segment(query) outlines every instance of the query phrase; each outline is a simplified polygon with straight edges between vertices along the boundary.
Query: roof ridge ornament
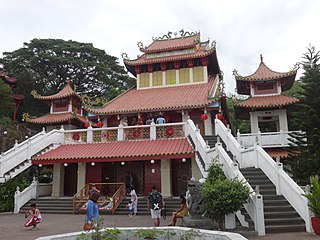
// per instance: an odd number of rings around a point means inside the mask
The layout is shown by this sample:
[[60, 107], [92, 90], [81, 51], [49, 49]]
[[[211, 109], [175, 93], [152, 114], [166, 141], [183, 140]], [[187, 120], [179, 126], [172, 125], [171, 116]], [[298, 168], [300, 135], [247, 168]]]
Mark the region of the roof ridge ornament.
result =
[[185, 37], [186, 35], [191, 36], [199, 34], [200, 36], [200, 29], [197, 33], [197, 31], [192, 32], [186, 31], [185, 33], [184, 29], [182, 29], [179, 31], [181, 35], [181, 37]]
[[261, 63], [263, 63], [263, 57], [261, 53], [260, 56]]
[[128, 54], [126, 53], [122, 53], [121, 56], [123, 59], [128, 60], [129, 60]]
[[233, 71], [233, 76], [240, 76], [238, 73], [238, 72], [235, 68]]

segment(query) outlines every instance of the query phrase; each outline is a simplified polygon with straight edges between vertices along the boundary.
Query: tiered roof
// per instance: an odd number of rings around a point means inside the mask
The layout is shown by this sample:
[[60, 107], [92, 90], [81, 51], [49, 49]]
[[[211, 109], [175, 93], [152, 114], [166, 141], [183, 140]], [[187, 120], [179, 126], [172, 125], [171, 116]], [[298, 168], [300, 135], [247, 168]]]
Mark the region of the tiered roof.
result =
[[33, 164], [45, 164], [62, 163], [93, 162], [91, 161], [100, 162], [104, 162], [145, 160], [169, 158], [187, 158], [194, 157], [194, 150], [186, 138], [180, 138], [178, 139], [146, 140], [140, 141], [132, 141], [100, 143], [82, 144], [76, 144], [62, 145], [40, 156], [33, 158]]
[[71, 121], [75, 121], [80, 122], [84, 124], [89, 121], [86, 118], [80, 115], [75, 113], [68, 112], [66, 113], [48, 114], [47, 115], [32, 119], [26, 119], [27, 122], [37, 124], [45, 124], [43, 125], [50, 124], [59, 124]]
[[17, 81], [17, 79], [13, 77], [11, 77], [7, 75], [2, 71], [0, 71], [0, 77], [4, 79], [7, 83], [12, 85], [16, 83]]
[[249, 86], [250, 82], [272, 81], [281, 81], [282, 91], [285, 91], [291, 88], [294, 83], [297, 71], [297, 67], [294, 68], [294, 69], [287, 72], [282, 72], [284, 73], [274, 71], [267, 67], [263, 60], [262, 55], [260, 64], [258, 68], [253, 74], [246, 76], [241, 76], [235, 69], [234, 74], [236, 81], [238, 94], [241, 94], [250, 95], [250, 90]]
[[38, 92], [32, 91], [32, 94], [35, 99], [44, 100], [52, 100], [61, 99], [73, 96], [79, 97], [77, 98], [81, 99], [74, 91], [71, 86], [70, 81], [67, 81], [67, 83], [63, 88], [62, 90], [55, 94], [47, 96], [42, 96], [37, 93]]
[[95, 114], [112, 114], [135, 113], [149, 111], [147, 112], [156, 111], [161, 111], [185, 109], [193, 109], [207, 106], [217, 100], [210, 99], [216, 79], [216, 74], [209, 77], [208, 83], [189, 85], [185, 85], [172, 87], [141, 89], [133, 88], [107, 103], [104, 107], [97, 109], [86, 109]]
[[[193, 59], [208, 57], [209, 61], [209, 72], [214, 73], [220, 73], [220, 69], [217, 58], [216, 53], [215, 42], [210, 43], [209, 41], [203, 42], [200, 41], [200, 32], [191, 33], [180, 30], [181, 37], [171, 38], [171, 34], [170, 32], [162, 37], [154, 38], [152, 43], [148, 47], [143, 47], [141, 42], [138, 44], [140, 51], [144, 53], [144, 54], [133, 60], [129, 60], [124, 53], [124, 63], [129, 72], [130, 72], [135, 76], [137, 75], [135, 67], [139, 66], [152, 64], [173, 62], [177, 61]], [[183, 51], [179, 52], [178, 50], [184, 50], [186, 49], [190, 49], [190, 51], [184, 52]], [[160, 54], [157, 57], [155, 53], [168, 53], [166, 54]]]
[[258, 109], [263, 108], [261, 109], [268, 108], [281, 107], [286, 106], [297, 103], [299, 100], [295, 98], [287, 96], [281, 95], [274, 95], [270, 96], [255, 96], [243, 101], [236, 104], [236, 106], [244, 108], [253, 108]]

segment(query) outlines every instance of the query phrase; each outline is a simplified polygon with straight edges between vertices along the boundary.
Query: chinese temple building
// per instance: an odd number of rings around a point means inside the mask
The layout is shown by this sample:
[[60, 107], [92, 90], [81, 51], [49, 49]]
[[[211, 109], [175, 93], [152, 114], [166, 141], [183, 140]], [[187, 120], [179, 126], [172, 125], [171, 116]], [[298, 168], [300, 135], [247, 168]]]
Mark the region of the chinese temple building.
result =
[[[198, 179], [203, 177], [195, 158], [196, 151], [195, 147], [186, 134], [185, 130], [187, 122], [191, 118], [201, 135], [214, 135], [214, 120], [217, 113], [223, 113], [225, 97], [222, 92], [221, 85], [222, 77], [217, 58], [215, 43], [201, 41], [199, 32], [191, 33], [180, 31], [180, 36], [171, 37], [170, 33], [162, 37], [154, 38], [152, 43], [145, 48], [142, 43], [137, 43], [142, 55], [132, 61], [124, 54], [124, 63], [129, 72], [133, 74], [137, 80], [136, 86], [128, 90], [99, 108], [84, 107], [94, 119], [99, 119], [96, 125], [100, 128], [85, 128], [73, 133], [65, 142], [65, 144], [32, 159], [32, 164], [53, 164], [53, 172], [54, 176], [52, 196], [73, 195], [87, 183], [106, 183], [125, 182], [129, 172], [133, 175], [135, 187], [138, 194], [146, 195], [151, 189], [152, 184], [156, 184], [164, 196], [177, 196], [187, 190], [187, 182], [192, 176]], [[69, 83], [64, 89], [55, 95], [44, 97], [35, 95], [38, 99], [48, 101], [51, 105], [49, 115], [28, 121], [39, 124], [60, 124], [71, 121], [75, 126], [78, 121], [78, 127], [83, 128], [86, 121], [80, 105], [80, 98], [73, 92]], [[165, 123], [157, 122], [158, 117], [163, 117]]]
[[[298, 102], [296, 98], [283, 95], [284, 91], [288, 90], [293, 86], [297, 72], [297, 68], [287, 72], [282, 73], [273, 71], [266, 66], [261, 55], [261, 61], [258, 69], [253, 74], [246, 76], [241, 76], [235, 69], [234, 74], [236, 80], [237, 92], [238, 94], [249, 95], [249, 98], [235, 104], [235, 111], [237, 118], [242, 119], [250, 120], [251, 128], [251, 134], [274, 132], [288, 132], [288, 126], [287, 117], [290, 112], [290, 106]], [[276, 148], [266, 150], [273, 156], [280, 157], [286, 157], [288, 152]]]
[[[23, 101], [24, 97], [23, 95], [15, 94], [13, 94], [12, 97], [14, 101], [14, 110], [12, 120], [13, 118], [13, 122], [16, 122], [17, 113], [20, 106]], [[11, 88], [11, 89], [15, 88], [17, 83], [17, 79], [13, 77], [11, 77], [5, 74], [4, 72], [0, 71], [0, 78], [4, 80]]]
[[83, 127], [88, 121], [85, 115], [85, 111], [82, 107], [82, 100], [80, 96], [73, 90], [69, 80], [62, 90], [57, 93], [53, 95], [47, 96], [43, 96], [39, 95], [36, 91], [31, 91], [34, 98], [44, 102], [50, 107], [50, 111], [47, 115], [35, 118], [27, 118], [26, 121], [30, 123], [46, 126], [47, 131], [54, 129], [58, 129], [63, 125], [64, 129], [71, 129]]

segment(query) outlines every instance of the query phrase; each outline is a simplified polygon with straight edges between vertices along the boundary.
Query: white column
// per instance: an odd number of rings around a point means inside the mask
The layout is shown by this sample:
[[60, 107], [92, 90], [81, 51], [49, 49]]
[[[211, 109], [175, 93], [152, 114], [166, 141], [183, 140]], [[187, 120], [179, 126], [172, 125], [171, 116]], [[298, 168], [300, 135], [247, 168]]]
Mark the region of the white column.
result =
[[91, 125], [87, 128], [87, 140], [86, 138], [87, 143], [92, 143], [93, 141], [93, 133]]
[[207, 112], [208, 118], [206, 121], [204, 121], [205, 132], [205, 135], [211, 135], [213, 134], [212, 121], [212, 117], [210, 111], [208, 114]]
[[69, 102], [68, 108], [68, 112], [72, 112], [72, 99], [70, 99]]
[[54, 113], [53, 112], [53, 101], [51, 101], [50, 110], [50, 114]]
[[208, 77], [207, 66], [204, 66], [203, 68], [204, 82], [208, 82]]
[[182, 113], [182, 122], [187, 122], [188, 118], [188, 110], [183, 110]]
[[170, 196], [172, 195], [172, 191], [171, 174], [171, 160], [169, 159], [162, 159], [161, 162], [161, 192], [163, 196]]
[[279, 126], [280, 130], [284, 131], [288, 131], [288, 126], [287, 117], [286, 110], [280, 110], [278, 114], [279, 120]]
[[249, 113], [250, 115], [251, 131], [251, 133], [257, 133], [259, 131], [258, 118], [257, 113], [255, 112], [251, 112]]
[[149, 73], [149, 86], [152, 87], [153, 86], [152, 81], [153, 77], [152, 73]]
[[179, 76], [179, 69], [175, 70], [176, 72], [176, 84], [178, 85], [180, 83]]
[[140, 89], [140, 74], [137, 74], [137, 89]]
[[64, 171], [65, 171], [64, 167], [62, 163], [55, 163], [53, 167], [53, 173], [52, 190], [52, 196], [56, 197], [63, 196], [64, 196]]
[[82, 162], [79, 162], [78, 164], [77, 181], [77, 192], [78, 192], [85, 186], [86, 174], [86, 163]]
[[190, 81], [188, 82], [193, 83], [193, 68], [189, 68], [189, 79]]
[[162, 85], [165, 86], [166, 86], [166, 72], [164, 71], [162, 71]]

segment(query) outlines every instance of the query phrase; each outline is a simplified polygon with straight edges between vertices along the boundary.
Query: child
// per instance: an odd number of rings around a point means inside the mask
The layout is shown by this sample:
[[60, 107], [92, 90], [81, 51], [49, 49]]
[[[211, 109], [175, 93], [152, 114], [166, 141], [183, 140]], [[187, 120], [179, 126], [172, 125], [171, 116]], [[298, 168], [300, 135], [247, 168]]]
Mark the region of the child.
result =
[[34, 203], [30, 205], [31, 207], [31, 209], [25, 213], [25, 217], [26, 219], [29, 215], [30, 216], [32, 217], [23, 225], [26, 227], [34, 226], [33, 227], [32, 229], [37, 229], [37, 224], [39, 224], [42, 220], [41, 214], [39, 209], [36, 208], [36, 204]]
[[130, 200], [126, 206], [126, 208], [127, 208], [129, 213], [128, 216], [132, 217], [133, 215], [134, 210], [132, 201]]

